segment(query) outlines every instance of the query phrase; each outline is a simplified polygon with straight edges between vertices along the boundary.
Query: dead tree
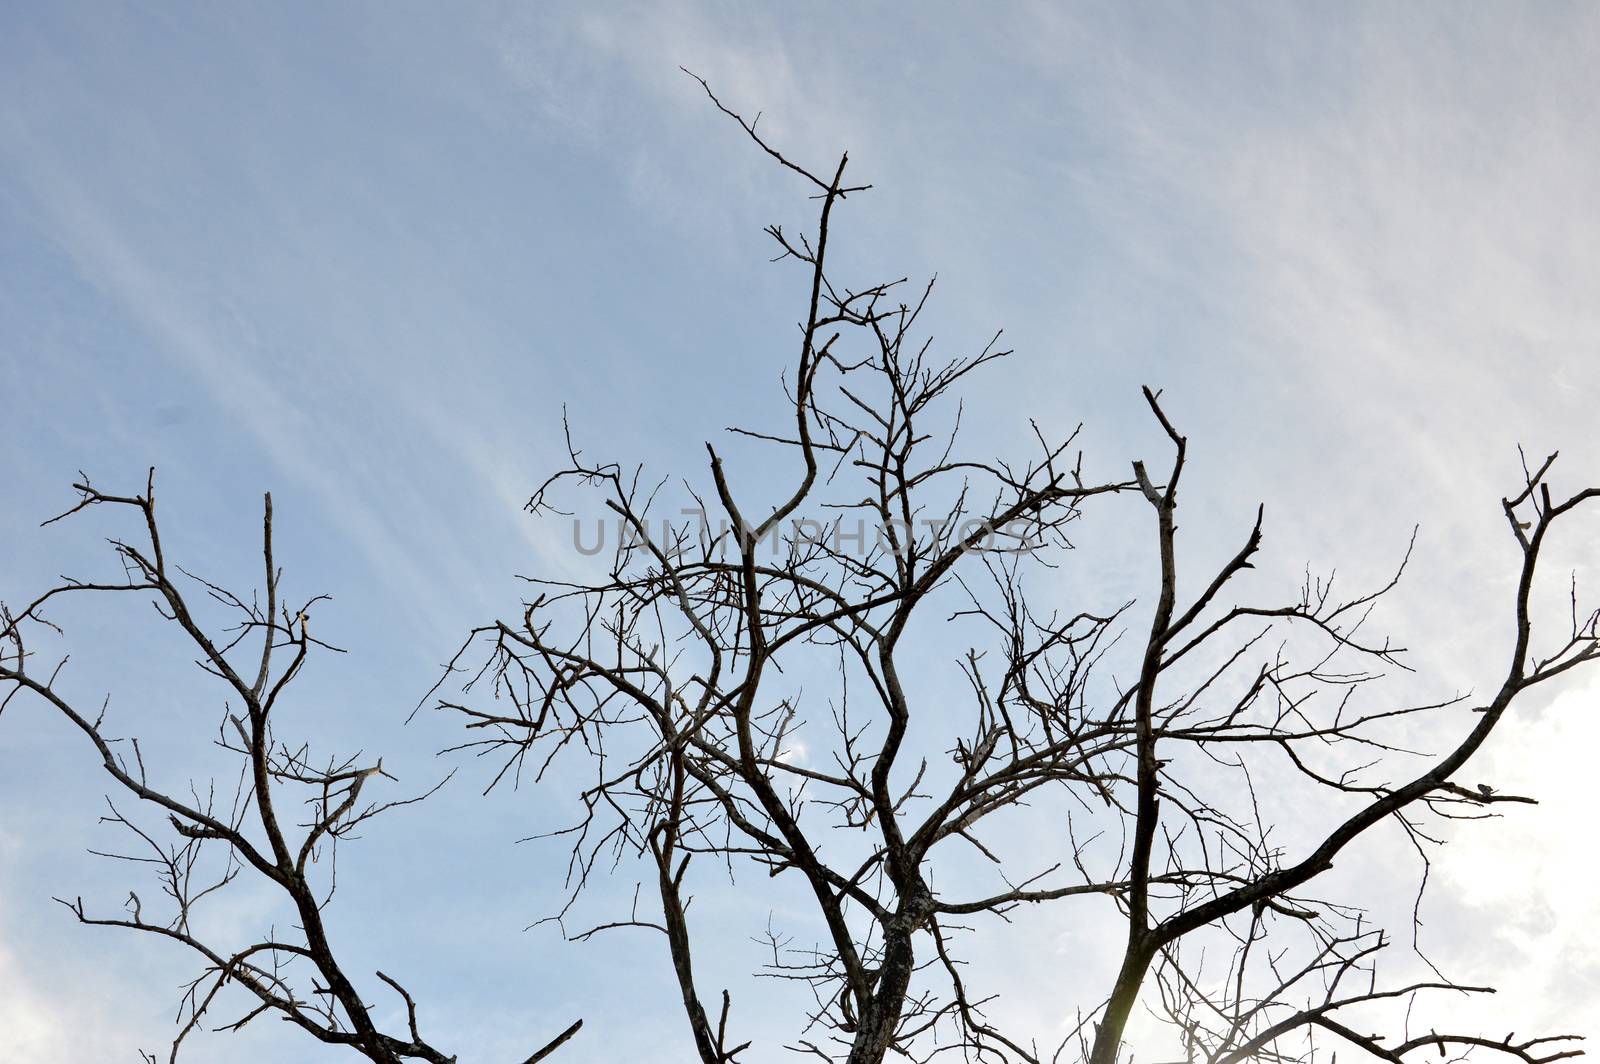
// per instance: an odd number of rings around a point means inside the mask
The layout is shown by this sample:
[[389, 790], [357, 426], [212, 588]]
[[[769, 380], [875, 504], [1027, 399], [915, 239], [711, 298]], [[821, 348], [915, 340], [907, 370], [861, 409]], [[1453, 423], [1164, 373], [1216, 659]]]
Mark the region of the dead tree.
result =
[[[416, 1002], [400, 982], [380, 971], [375, 977], [404, 1003], [408, 1019], [405, 1032], [381, 1031], [370, 1004], [334, 951], [325, 915], [335, 890], [334, 852], [340, 842], [378, 815], [430, 795], [373, 801], [370, 791], [391, 777], [377, 761], [315, 755], [308, 744], [276, 737], [271, 717], [311, 653], [338, 649], [309, 633], [310, 613], [325, 595], [291, 606], [280, 594], [281, 571], [274, 559], [272, 497], [266, 496], [260, 545], [265, 574], [259, 591], [244, 597], [186, 571], [164, 549], [156, 517], [152, 472], [142, 495], [109, 496], [82, 479], [78, 504], [46, 525], [92, 507], [132, 512], [139, 520], [141, 541], [112, 540], [123, 578], [109, 582], [66, 580], [13, 613], [0, 605], [0, 710], [30, 697], [65, 716], [91, 742], [122, 798], [159, 816], [157, 823], [111, 797], [103, 820], [127, 832], [126, 850], [100, 854], [153, 871], [161, 899], [153, 905], [131, 889], [120, 915], [94, 915], [81, 898], [57, 899], [85, 924], [130, 929], [178, 942], [201, 957], [205, 967], [183, 991], [178, 1030], [166, 1058], [175, 1062], [187, 1037], [221, 1009], [242, 1006], [215, 1029], [236, 1031], [266, 1014], [290, 1022], [323, 1043], [350, 1048], [370, 1061], [397, 1064], [408, 1059], [443, 1064], [457, 1060], [420, 1035]], [[180, 629], [202, 670], [217, 681], [228, 704], [219, 722], [195, 720], [195, 727], [218, 725], [216, 744], [240, 763], [233, 787], [192, 780], [180, 790], [151, 777], [139, 739], [114, 737], [107, 729], [107, 698], [90, 708], [62, 684], [67, 658], [39, 645], [64, 633], [46, 612], [66, 597], [136, 597], [151, 602], [163, 621]], [[293, 930], [274, 929], [255, 941], [217, 941], [197, 928], [195, 918], [207, 902], [243, 878], [269, 883], [292, 908]], [[234, 616], [225, 628], [205, 625], [190, 599], [195, 594]], [[528, 1058], [526, 1064], [544, 1059], [579, 1030], [580, 1020]]]
[[[606, 573], [586, 582], [538, 580], [522, 615], [477, 628], [451, 664], [441, 706], [464, 717], [468, 749], [505, 755], [498, 776], [542, 773], [563, 752], [593, 761], [571, 857], [575, 898], [601, 863], [630, 854], [644, 862], [659, 916], [638, 910], [579, 934], [632, 926], [662, 933], [701, 1064], [747, 1059], [727, 990], [713, 1001], [697, 980], [689, 902], [697, 876], [758, 871], [799, 881], [814, 910], [814, 946], [774, 930], [768, 975], [800, 981], [810, 993], [792, 1050], [855, 1064], [956, 1052], [965, 1059], [1037, 1063], [1070, 1055], [1115, 1064], [1142, 988], [1173, 1018], [1189, 1061], [1300, 1060], [1322, 1045], [1349, 1044], [1389, 1061], [1478, 1048], [1541, 1064], [1578, 1053], [1570, 1040], [1417, 1031], [1432, 994], [1488, 992], [1441, 976], [1385, 981], [1373, 961], [1390, 940], [1358, 912], [1310, 892], [1347, 849], [1378, 825], [1399, 823], [1425, 852], [1434, 823], [1522, 799], [1461, 783], [1463, 769], [1521, 694], [1598, 656], [1596, 617], [1573, 608], [1569, 632], [1537, 650], [1530, 604], [1540, 553], [1557, 525], [1600, 490], [1555, 495], [1546, 460], [1503, 505], [1522, 557], [1504, 679], [1488, 700], [1399, 701], [1375, 680], [1404, 661], [1402, 648], [1362, 631], [1373, 604], [1399, 581], [1349, 596], [1312, 577], [1297, 596], [1260, 606], [1240, 585], [1262, 546], [1263, 510], [1221, 567], [1181, 582], [1176, 516], [1189, 444], [1153, 390], [1143, 395], [1170, 453], [1120, 476], [1087, 476], [1074, 438], [1034, 429], [1037, 451], [1018, 462], [959, 452], [955, 398], [969, 375], [1002, 356], [997, 337], [976, 353], [941, 362], [917, 327], [932, 284], [904, 299], [902, 281], [846, 287], [828, 267], [837, 210], [866, 186], [796, 163], [711, 95], [756, 145], [805, 184], [817, 204], [816, 229], [802, 236], [771, 226], [778, 257], [806, 275], [797, 353], [784, 380], [793, 420], [783, 427], [732, 429], [745, 447], [769, 445], [792, 457], [792, 480], [744, 485], [709, 444], [706, 486], [649, 480], [640, 467], [590, 461], [568, 441], [571, 464], [532, 496], [531, 511], [552, 511], [564, 487], [601, 502], [620, 530]], [[1077, 1033], [1052, 1047], [993, 1025], [959, 958], [959, 932], [1033, 904], [1112, 907], [1126, 930], [1122, 960], [1101, 1001], [1079, 1002]], [[1074, 565], [1067, 534], [1086, 514], [1105, 512], [1151, 545], [1146, 602], [1063, 602], [1037, 583], [1052, 565]], [[1327, 834], [1285, 845], [1260, 815], [1252, 781], [1272, 772], [1341, 819]], [[1002, 858], [990, 829], [1026, 804], [1060, 813], [1035, 865]], [[929, 653], [955, 632], [966, 690], [928, 689]], [[1426, 729], [1447, 751], [1430, 759], [1399, 747], [1399, 728]], [[1222, 940], [1230, 963], [1201, 963], [1202, 943]]]

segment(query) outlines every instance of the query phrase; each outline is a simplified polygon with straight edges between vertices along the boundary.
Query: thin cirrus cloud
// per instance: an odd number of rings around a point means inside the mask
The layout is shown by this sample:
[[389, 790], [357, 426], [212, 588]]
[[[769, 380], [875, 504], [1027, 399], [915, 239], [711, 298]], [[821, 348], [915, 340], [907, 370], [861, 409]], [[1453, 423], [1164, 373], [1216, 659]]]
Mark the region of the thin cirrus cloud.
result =
[[[205, 550], [250, 579], [250, 553], [231, 542], [266, 487], [289, 499], [305, 576], [339, 584], [338, 610], [372, 667], [327, 681], [349, 729], [429, 753], [448, 728], [397, 725], [463, 627], [518, 593], [510, 575], [571, 565], [563, 527], [523, 517], [519, 506], [561, 453], [564, 403], [580, 444], [693, 472], [727, 405], [768, 411], [795, 308], [782, 272], [758, 272], [760, 223], [803, 215], [798, 190], [707, 108], [685, 65], [809, 160], [844, 147], [873, 191], [850, 205], [843, 254], [862, 269], [941, 275], [940, 335], [981, 341], [1003, 323], [1020, 354], [980, 386], [971, 426], [1014, 441], [1011, 411], [1089, 425], [1090, 458], [1113, 464], [1157, 445], [1137, 407], [1137, 384], [1164, 385], [1197, 448], [1192, 550], [1224, 550], [1239, 516], [1265, 497], [1275, 580], [1309, 560], [1380, 571], [1420, 519], [1420, 557], [1391, 623], [1408, 634], [1452, 633], [1425, 653], [1448, 687], [1484, 687], [1503, 651], [1505, 543], [1496, 501], [1516, 474], [1515, 445], [1562, 450], [1569, 474], [1600, 470], [1588, 409], [1600, 383], [1597, 257], [1596, 14], [1586, 7], [1255, 7], [1229, 13], [1168, 5], [1016, 5], [997, 17], [962, 8], [853, 9], [849, 34], [830, 16], [705, 7], [475, 6], [460, 13], [352, 8], [318, 17], [313, 34], [281, 14], [222, 7], [188, 21], [129, 10], [8, 14], [0, 123], [0, 253], [15, 281], [0, 329], [0, 381], [31, 399], [0, 428], [6, 452], [26, 456], [0, 533], [5, 595], [30, 590], [56, 557], [29, 523], [51, 509], [72, 472], [162, 465], [176, 521], [187, 514], [207, 529]], [[1585, 860], [1568, 841], [1585, 827], [1580, 775], [1595, 687], [1577, 684], [1527, 712], [1485, 757], [1484, 778], [1531, 785], [1545, 805], [1458, 836], [1439, 858], [1423, 932], [1432, 957], [1478, 971], [1485, 924], [1495, 943], [1496, 1016], [1599, 1034]], [[118, 994], [138, 962], [111, 959], [89, 998], [64, 994], [65, 956], [150, 949], [73, 929], [48, 900], [64, 882], [117, 887], [76, 853], [9, 835], [0, 944], [8, 1010], [28, 1002], [40, 1062], [82, 1059], [59, 1031], [89, 1032], [107, 1053], [123, 1031], [158, 1037], [159, 993]], [[578, 1008], [594, 1030], [627, 1029], [638, 1060], [682, 1036], [663, 981], [642, 979], [632, 1013], [606, 998], [608, 964], [645, 944], [568, 948], [563, 980], [543, 980], [548, 934], [479, 944], [483, 981], [458, 994], [442, 974], [426, 1000], [435, 1028], [463, 1031], [460, 1052], [505, 1054]], [[9, 715], [0, 729], [0, 767], [10, 733], [63, 781], [51, 801], [13, 785], [0, 792], [17, 825], [93, 818], [97, 789], [73, 737]], [[1060, 947], [1012, 983], [998, 1013], [1046, 1038], [1094, 987], [1058, 973], [1065, 956], [1091, 969], [1105, 947], [1065, 913], [1046, 935]], [[499, 803], [458, 855], [474, 884], [418, 883], [415, 912], [432, 915], [514, 867], [532, 882], [539, 861], [508, 844], [557, 814], [523, 798]], [[339, 1059], [293, 1042], [230, 1041], [231, 1059]], [[548, 896], [506, 898], [483, 889], [484, 920], [530, 924]], [[446, 839], [466, 805], [443, 802], [407, 821], [419, 839]], [[376, 956], [390, 931], [363, 917], [352, 876], [351, 947]], [[533, 979], [549, 1011], [530, 1018], [506, 987]], [[453, 972], [449, 943], [426, 940], [409, 960]], [[738, 974], [743, 930], [707, 962]], [[579, 1041], [575, 1061], [609, 1059]]]

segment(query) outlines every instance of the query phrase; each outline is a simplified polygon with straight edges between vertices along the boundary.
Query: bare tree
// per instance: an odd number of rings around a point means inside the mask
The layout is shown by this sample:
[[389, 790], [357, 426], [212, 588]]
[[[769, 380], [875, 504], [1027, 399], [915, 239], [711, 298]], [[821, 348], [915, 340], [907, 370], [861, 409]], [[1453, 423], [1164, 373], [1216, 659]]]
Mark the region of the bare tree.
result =
[[[1003, 356], [998, 334], [973, 354], [941, 361], [918, 325], [933, 284], [903, 298], [904, 280], [847, 287], [830, 272], [829, 247], [835, 209], [868, 187], [794, 163], [706, 89], [713, 103], [815, 196], [817, 225], [803, 236], [769, 228], [781, 259], [807, 277], [797, 356], [785, 383], [791, 423], [733, 430], [745, 447], [776, 447], [799, 465], [774, 498], [758, 502], [709, 446], [709, 485], [676, 487], [568, 447], [571, 464], [541, 485], [529, 508], [550, 513], [569, 487], [604, 504], [620, 531], [605, 573], [587, 582], [539, 580], [521, 615], [474, 630], [445, 673], [467, 679], [439, 703], [465, 720], [468, 748], [504, 758], [489, 786], [571, 755], [593, 774], [573, 836], [566, 926], [597, 869], [622, 856], [641, 861], [656, 901], [572, 935], [635, 927], [662, 934], [701, 1064], [727, 1064], [750, 1054], [726, 989], [713, 999], [698, 981], [691, 901], [704, 873], [799, 886], [811, 909], [801, 928], [768, 927], [766, 976], [794, 984], [806, 1005], [790, 1048], [810, 1057], [873, 1064], [889, 1057], [1116, 1063], [1140, 1000], [1170, 1020], [1188, 1063], [1307, 1060], [1324, 1046], [1352, 1046], [1390, 1062], [1491, 1051], [1535, 1064], [1577, 1055], [1573, 1039], [1440, 1031], [1424, 1019], [1435, 995], [1489, 993], [1428, 968], [1421, 976], [1379, 974], [1389, 934], [1353, 905], [1316, 894], [1346, 848], [1382, 824], [1399, 824], [1425, 861], [1441, 824], [1530, 799], [1463, 782], [1463, 769], [1522, 694], [1600, 655], [1600, 614], [1580, 610], [1576, 586], [1561, 636], [1534, 640], [1535, 569], [1554, 526], [1600, 491], [1558, 496], [1549, 482], [1554, 456], [1525, 472], [1503, 510], [1521, 555], [1504, 676], [1489, 698], [1408, 699], [1377, 680], [1406, 661], [1404, 649], [1366, 632], [1373, 609], [1402, 576], [1352, 595], [1312, 576], [1289, 600], [1257, 605], [1239, 589], [1262, 546], [1263, 509], [1233, 555], [1180, 581], [1176, 512], [1189, 446], [1154, 390], [1143, 394], [1170, 457], [1114, 476], [1087, 474], [1076, 436], [1034, 427], [1035, 449], [1017, 461], [961, 452], [959, 394], [971, 375]], [[387, 1034], [335, 951], [325, 924], [337, 844], [380, 813], [428, 796], [372, 801], [383, 763], [323, 754], [274, 736], [271, 716], [312, 652], [337, 650], [307, 631], [316, 596], [295, 607], [281, 597], [269, 495], [262, 522], [263, 584], [247, 597], [187, 573], [164, 554], [150, 481], [139, 496], [106, 495], [83, 479], [74, 513], [101, 506], [138, 515], [140, 542], [113, 541], [122, 579], [62, 582], [16, 612], [0, 611], [0, 714], [21, 695], [59, 711], [89, 738], [121, 794], [159, 811], [161, 827], [112, 802], [108, 817], [133, 848], [105, 856], [151, 867], [163, 895], [159, 915], [133, 890], [121, 915], [94, 916], [80, 899], [62, 900], [80, 921], [168, 937], [202, 956], [205, 968], [185, 991], [170, 1061], [232, 988], [247, 1002], [226, 1030], [270, 1013], [374, 1061], [454, 1061], [419, 1034], [416, 1003], [398, 980], [374, 973], [406, 1009], [405, 1031]], [[40, 664], [39, 644], [62, 634], [47, 614], [62, 597], [129, 595], [151, 600], [228, 698], [215, 741], [241, 768], [236, 785], [155, 783], [138, 741], [108, 734], [104, 702], [91, 710], [63, 687], [64, 656]], [[1102, 998], [1060, 1008], [1077, 1022], [1069, 1037], [1046, 1046], [993, 1020], [992, 997], [962, 958], [962, 937], [1043, 904], [1084, 906], [1085, 920], [1115, 913], [1126, 944]], [[1151, 550], [1148, 602], [1063, 601], [1050, 570], [1076, 566], [1068, 534], [1087, 514], [1134, 506]], [[271, 883], [295, 914], [295, 932], [226, 943], [208, 938], [195, 914], [242, 876]], [[1296, 839], [1268, 811], [1288, 797], [1324, 812], [1325, 830]], [[1019, 858], [999, 827], [1043, 810], [1054, 832]], [[954, 644], [962, 688], [939, 687], [931, 660]], [[578, 1031], [575, 1023], [526, 1060], [542, 1060]], [[1417, 754], [1410, 740], [1432, 735], [1444, 754]], [[220, 607], [233, 625], [207, 625], [200, 614]]]
[[[464, 717], [468, 748], [505, 758], [493, 781], [542, 773], [563, 752], [593, 763], [570, 861], [574, 901], [604, 863], [634, 854], [659, 903], [573, 935], [634, 926], [663, 934], [700, 1062], [746, 1059], [726, 989], [715, 1001], [697, 981], [690, 902], [698, 875], [754, 870], [801, 883], [816, 922], [794, 933], [773, 929], [767, 975], [800, 982], [810, 1003], [791, 1048], [827, 1060], [875, 1064], [892, 1052], [919, 1061], [949, 1051], [979, 1061], [1118, 1060], [1140, 990], [1175, 1022], [1189, 1061], [1297, 1060], [1344, 1043], [1391, 1062], [1482, 1049], [1541, 1064], [1579, 1053], [1571, 1040], [1440, 1032], [1420, 1025], [1433, 994], [1490, 992], [1437, 975], [1388, 982], [1374, 962], [1390, 939], [1361, 912], [1310, 893], [1346, 849], [1381, 823], [1399, 823], [1425, 855], [1437, 823], [1526, 799], [1462, 784], [1462, 770], [1522, 694], [1600, 655], [1595, 616], [1572, 605], [1569, 631], [1537, 650], [1530, 604], [1540, 555], [1557, 524], [1600, 490], [1554, 495], [1551, 458], [1530, 471], [1502, 509], [1522, 554], [1503, 681], [1488, 700], [1406, 701], [1374, 683], [1405, 651], [1362, 630], [1374, 605], [1400, 578], [1350, 596], [1313, 577], [1291, 600], [1257, 606], [1234, 591], [1262, 547], [1263, 510], [1231, 558], [1181, 585], [1176, 516], [1189, 443], [1151, 389], [1143, 394], [1170, 454], [1119, 476], [1088, 476], [1075, 437], [1034, 429], [1038, 449], [1018, 462], [959, 452], [957, 394], [969, 375], [1002, 356], [997, 337], [976, 353], [940, 362], [917, 325], [933, 284], [903, 298], [904, 281], [846, 286], [828, 268], [837, 208], [868, 186], [797, 164], [707, 90], [713, 103], [807, 187], [818, 205], [815, 228], [804, 236], [769, 227], [779, 257], [807, 276], [797, 353], [785, 383], [794, 418], [786, 427], [732, 430], [750, 446], [772, 445], [793, 457], [796, 473], [764, 504], [708, 444], [709, 487], [682, 486], [689, 511], [672, 506], [676, 484], [569, 449], [571, 462], [532, 496], [531, 511], [552, 512], [564, 487], [601, 501], [621, 531], [605, 574], [585, 582], [538, 580], [522, 615], [477, 628], [451, 663], [440, 706]], [[993, 1025], [959, 958], [960, 932], [1034, 903], [1113, 907], [1126, 932], [1121, 962], [1101, 1001], [1082, 1002], [1075, 1034], [1051, 1047]], [[1125, 519], [1150, 545], [1150, 602], [1060, 603], [1039, 578], [1069, 560], [1071, 526], [1121, 497], [1145, 514]], [[1285, 845], [1256, 798], [1258, 778], [1337, 818], [1320, 836]], [[1031, 866], [1000, 856], [991, 828], [1027, 804], [1064, 813]], [[929, 653], [957, 633], [966, 690], [928, 692]], [[1447, 752], [1430, 758], [1402, 748], [1398, 735], [1434, 735]]]
[[[338, 650], [309, 632], [310, 611], [325, 595], [291, 606], [280, 594], [281, 571], [274, 560], [272, 496], [266, 495], [260, 548], [265, 572], [260, 590], [246, 598], [186, 571], [164, 551], [156, 516], [152, 474], [142, 495], [109, 496], [82, 479], [78, 504], [46, 525], [94, 506], [131, 511], [140, 519], [141, 542], [112, 540], [123, 578], [110, 582], [66, 580], [13, 613], [0, 605], [0, 713], [20, 695], [31, 696], [64, 715], [93, 745], [122, 796], [164, 814], [165, 825], [153, 824], [111, 799], [104, 821], [126, 830], [126, 849], [102, 854], [152, 871], [162, 899], [153, 905], [131, 889], [121, 915], [92, 915], [81, 898], [57, 899], [86, 924], [132, 929], [178, 942], [204, 959], [204, 969], [182, 992], [178, 1031], [166, 1058], [175, 1062], [188, 1035], [224, 1006], [230, 987], [246, 1003], [216, 1029], [237, 1031], [263, 1015], [276, 1015], [328, 1045], [348, 1047], [369, 1060], [388, 1064], [413, 1059], [442, 1064], [458, 1059], [432, 1045], [419, 1031], [417, 1005], [402, 983], [379, 971], [375, 976], [405, 1004], [406, 1031], [386, 1033], [331, 943], [325, 915], [336, 888], [335, 851], [339, 843], [381, 813], [419, 801], [439, 788], [405, 799], [371, 800], [368, 789], [389, 776], [380, 760], [315, 755], [307, 743], [282, 740], [274, 734], [272, 715], [312, 652]], [[218, 681], [228, 702], [218, 725], [216, 745], [237, 759], [240, 773], [231, 788], [194, 780], [178, 790], [152, 779], [138, 738], [115, 738], [106, 730], [106, 699], [91, 710], [63, 688], [64, 655], [41, 660], [38, 637], [63, 634], [45, 611], [65, 596], [135, 596], [152, 602], [162, 621], [178, 627], [203, 671]], [[203, 905], [242, 877], [270, 884], [293, 909], [294, 930], [272, 929], [256, 941], [218, 941], [201, 930]], [[233, 624], [220, 628], [205, 625], [189, 597], [195, 593], [233, 616]], [[577, 1032], [580, 1020], [527, 1058], [525, 1064], [543, 1060]]]

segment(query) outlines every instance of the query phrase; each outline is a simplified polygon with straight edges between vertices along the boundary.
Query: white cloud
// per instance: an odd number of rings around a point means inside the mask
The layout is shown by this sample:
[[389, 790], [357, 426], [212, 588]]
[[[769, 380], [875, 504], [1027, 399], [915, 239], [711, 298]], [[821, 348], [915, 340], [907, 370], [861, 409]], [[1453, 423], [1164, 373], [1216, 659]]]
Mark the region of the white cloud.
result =
[[1506, 805], [1504, 817], [1460, 829], [1438, 857], [1440, 928], [1430, 927], [1425, 937], [1449, 956], [1451, 970], [1464, 980], [1495, 985], [1501, 990], [1491, 1010], [1526, 1029], [1593, 1034], [1600, 1029], [1600, 949], [1593, 932], [1600, 924], [1600, 893], [1594, 887], [1600, 864], [1595, 848], [1596, 824], [1592, 762], [1600, 743], [1600, 679], [1572, 686], [1544, 707], [1514, 711], [1468, 774], [1504, 793], [1537, 798], [1538, 806]]
[[[989, 166], [997, 184], [975, 191], [960, 151], [936, 139], [955, 116], [918, 100], [888, 129], [878, 109], [883, 89], [903, 72], [891, 47], [828, 48], [830, 27], [723, 8], [652, 5], [605, 11], [523, 5], [495, 27], [497, 55], [527, 129], [565, 153], [573, 142], [616, 171], [635, 204], [695, 238], [684, 247], [703, 252], [731, 222], [725, 200], [767, 189], [772, 167], [711, 112], [678, 63], [708, 76], [730, 107], [767, 112], [762, 127], [802, 159], [903, 150], [909, 159], [861, 167], [876, 182], [898, 165], [926, 180], [908, 199], [941, 208], [891, 236], [896, 247], [962, 228], [995, 248], [996, 276], [974, 279], [957, 294], [989, 318], [985, 288], [1015, 294], [1018, 274], [1045, 278], [1026, 313], [1054, 327], [1058, 258], [1109, 253], [1115, 267], [1089, 282], [1107, 301], [1068, 326], [1114, 349], [1168, 336], [1216, 382], [1217, 403], [1195, 397], [1197, 450], [1227, 488], [1269, 490], [1269, 537], [1279, 561], [1390, 556], [1414, 515], [1426, 520], [1416, 600], [1436, 603], [1398, 617], [1410, 634], [1442, 633], [1446, 687], [1501, 652], [1503, 602], [1486, 576], [1506, 569], [1496, 499], [1506, 486], [1514, 440], [1568, 447], [1572, 469], [1600, 469], [1589, 407], [1600, 388], [1600, 250], [1592, 190], [1600, 184], [1594, 11], [1489, 21], [1375, 9], [1330, 26], [1254, 11], [1261, 43], [1175, 11], [1149, 25], [1100, 9], [1040, 6], [1000, 30], [1041, 81], [1019, 81], [1038, 108], [1088, 116], [1071, 130], [1093, 146], [1025, 143]], [[446, 516], [401, 530], [372, 484], [350, 490], [316, 441], [338, 438], [377, 467], [385, 457], [263, 369], [250, 323], [212, 312], [203, 288], [134, 236], [127, 217], [97, 199], [93, 182], [54, 155], [63, 124], [20, 125], [16, 101], [1, 113], [7, 163], [83, 276], [219, 402], [285, 473], [308, 487], [349, 540], [366, 545], [417, 601], [476, 594], [503, 574], [457, 564], [442, 577], [419, 548], [454, 541]], [[1445, 939], [1457, 962], [1508, 988], [1493, 1010], [1600, 1028], [1583, 1010], [1595, 997], [1593, 860], [1572, 839], [1592, 839], [1583, 753], [1599, 742], [1592, 687], [1509, 721], [1483, 772], [1498, 787], [1539, 791], [1546, 805], [1462, 832], [1440, 860], [1428, 936]], [[570, 559], [557, 526], [517, 519], [531, 467], [500, 425], [518, 405], [494, 395], [455, 410], [364, 366], [371, 401], [429, 443], [509, 515], [546, 576]], [[1084, 928], [1078, 906], [1051, 937], [1061, 954], [1011, 965], [1038, 977], [1002, 1006], [1026, 1029], [1055, 1023], [1063, 997], [1057, 968], [1112, 956], [1105, 920]], [[59, 1032], [83, 1027], [81, 1010], [43, 1000], [13, 954], [0, 951], [0, 1021], [39, 1043], [38, 1060], [70, 1059]], [[1020, 214], [1047, 228], [1061, 199], [1092, 215], [1106, 242], [1087, 248], [991, 229], [992, 199], [1015, 193], [1033, 206]], [[429, 300], [435, 335], [467, 335], [487, 309], [443, 290]], [[1049, 385], [1049, 351], [1034, 351], [1016, 397], [1054, 408], [1081, 400]], [[1015, 117], [987, 83], [972, 83], [967, 128]], [[1220, 321], [1193, 326], [1148, 300], [1198, 292]], [[364, 322], [328, 322], [356, 353], [373, 342]], [[304, 253], [313, 280], [285, 292], [306, 294], [337, 275]], [[619, 405], [606, 415], [619, 421], [642, 414]]]
[[[28, 965], [23, 964], [9, 948], [0, 943], [0, 983], [6, 987], [6, 993], [0, 996], [0, 1023], [6, 1031], [10, 1052], [16, 1053], [16, 1059], [41, 1064], [66, 1064], [84, 1058], [74, 1053], [85, 1047], [73, 1044], [83, 1033], [77, 1025], [69, 1022], [67, 1013], [34, 989], [28, 974]], [[78, 1031], [76, 1037], [68, 1032]]]

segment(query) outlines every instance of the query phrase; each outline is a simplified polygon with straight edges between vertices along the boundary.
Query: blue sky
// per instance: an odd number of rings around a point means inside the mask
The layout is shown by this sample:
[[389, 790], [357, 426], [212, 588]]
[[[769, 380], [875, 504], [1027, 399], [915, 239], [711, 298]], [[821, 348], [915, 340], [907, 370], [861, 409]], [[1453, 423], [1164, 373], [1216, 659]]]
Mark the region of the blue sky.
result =
[[[1600, 116], [1600, 15], [1581, 4], [778, 6], [357, 5], [4, 5], [0, 10], [0, 495], [0, 592], [9, 600], [104, 563], [95, 522], [40, 530], [80, 468], [108, 488], [133, 488], [152, 464], [173, 541], [209, 576], [251, 580], [259, 493], [273, 490], [291, 582], [335, 597], [317, 620], [351, 654], [310, 673], [295, 720], [327, 742], [384, 751], [408, 784], [426, 785], [451, 765], [432, 756], [458, 734], [440, 717], [401, 723], [463, 631], [518, 598], [514, 575], [573, 566], [565, 528], [528, 518], [520, 504], [561, 458], [564, 406], [584, 447], [689, 474], [726, 424], [774, 417], [801, 293], [793, 273], [770, 265], [762, 225], [805, 221], [804, 188], [760, 158], [676, 68], [693, 68], [795, 155], [822, 163], [844, 148], [873, 191], [846, 204], [839, 248], [847, 271], [941, 278], [932, 320], [940, 337], [969, 348], [1003, 325], [1016, 353], [971, 395], [969, 430], [1002, 452], [1026, 437], [1028, 419], [1085, 426], [1088, 456], [1110, 470], [1158, 448], [1137, 385], [1160, 386], [1195, 447], [1189, 518], [1198, 547], [1227, 543], [1263, 498], [1274, 560], [1291, 576], [1307, 561], [1375, 575], [1422, 522], [1416, 575], [1392, 616], [1449, 688], [1484, 684], [1500, 659], [1510, 556], [1497, 501], [1516, 478], [1516, 445], [1561, 452], [1571, 483], [1600, 480], [1592, 407], [1600, 388]], [[433, 802], [350, 847], [334, 925], [353, 954], [410, 974], [429, 1028], [466, 1060], [510, 1060], [580, 1014], [590, 1025], [571, 1060], [681, 1060], [687, 1047], [659, 944], [645, 939], [567, 946], [549, 928], [522, 933], [558, 896], [553, 851], [513, 843], [571, 811], [558, 787], [478, 797], [472, 766]], [[120, 1060], [162, 1043], [189, 959], [159, 944], [76, 927], [51, 894], [117, 901], [125, 876], [88, 856], [104, 787], [80, 737], [33, 706], [0, 719], [0, 1021], [34, 1062]], [[1496, 974], [1509, 1027], [1567, 1026], [1600, 1036], [1592, 861], [1570, 843], [1589, 823], [1580, 753], [1599, 736], [1594, 680], [1541, 699], [1487, 755], [1496, 781], [1537, 780], [1545, 804], [1450, 844], [1429, 903], [1430, 955]], [[214, 706], [140, 614], [73, 616], [74, 683], [105, 692], [180, 778], [203, 764]], [[1048, 1035], [1095, 973], [1097, 941], [1065, 916], [1041, 929], [1006, 1012]], [[266, 1029], [197, 1046], [197, 1060], [338, 1060], [286, 1032]], [[767, 907], [732, 896], [711, 964], [739, 980]], [[1103, 580], [1138, 587], [1135, 554], [1111, 540]], [[218, 919], [251, 925], [270, 903], [244, 891]], [[1378, 846], [1370, 870], [1404, 858]]]

